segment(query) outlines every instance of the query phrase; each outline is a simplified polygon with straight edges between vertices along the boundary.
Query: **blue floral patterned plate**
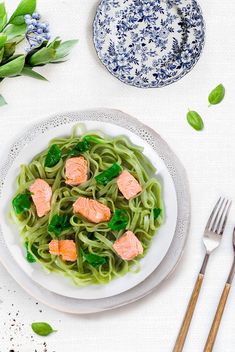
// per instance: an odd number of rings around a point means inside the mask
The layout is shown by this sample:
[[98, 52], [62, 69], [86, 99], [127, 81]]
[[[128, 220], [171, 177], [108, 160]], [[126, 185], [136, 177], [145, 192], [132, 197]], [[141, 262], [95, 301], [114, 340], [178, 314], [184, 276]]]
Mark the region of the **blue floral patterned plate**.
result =
[[168, 85], [177, 81], [190, 71], [197, 62], [201, 54], [203, 48], [205, 37], [205, 26], [201, 10], [196, 0], [102, 0], [98, 7], [94, 22], [94, 42], [96, 50], [101, 61], [113, 75], [123, 82], [137, 87], [146, 88], [156, 88]]

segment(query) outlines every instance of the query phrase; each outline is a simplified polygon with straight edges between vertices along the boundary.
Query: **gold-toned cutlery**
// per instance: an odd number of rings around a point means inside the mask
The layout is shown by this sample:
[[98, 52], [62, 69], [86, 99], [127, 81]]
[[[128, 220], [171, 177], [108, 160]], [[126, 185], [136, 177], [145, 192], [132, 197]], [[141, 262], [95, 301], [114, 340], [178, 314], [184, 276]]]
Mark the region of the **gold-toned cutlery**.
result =
[[219, 246], [226, 224], [229, 212], [231, 205], [231, 201], [224, 198], [220, 198], [216, 204], [211, 214], [207, 223], [204, 231], [203, 240], [206, 250], [206, 252], [201, 269], [198, 276], [186, 311], [179, 333], [174, 347], [173, 352], [181, 352], [183, 349], [190, 325], [199, 295], [204, 277], [209, 258], [211, 253]]
[[223, 314], [227, 300], [231, 287], [232, 283], [235, 273], [235, 229], [234, 227], [233, 234], [233, 243], [234, 257], [232, 266], [227, 280], [224, 287], [215, 316], [209, 333], [207, 341], [205, 345], [204, 352], [210, 352], [214, 349], [213, 348], [219, 328], [220, 324]]

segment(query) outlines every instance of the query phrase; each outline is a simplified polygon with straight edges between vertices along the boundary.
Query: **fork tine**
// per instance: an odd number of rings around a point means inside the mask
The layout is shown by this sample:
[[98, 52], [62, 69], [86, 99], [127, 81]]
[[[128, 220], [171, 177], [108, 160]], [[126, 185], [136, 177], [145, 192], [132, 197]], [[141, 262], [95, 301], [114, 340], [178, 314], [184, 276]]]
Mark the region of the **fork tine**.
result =
[[218, 234], [222, 236], [227, 222], [228, 217], [232, 203], [232, 201], [227, 201], [226, 206], [226, 211], [224, 216], [223, 219], [221, 218], [220, 226], [218, 227], [217, 232]]
[[206, 230], [209, 230], [210, 228], [211, 223], [213, 218], [214, 218], [214, 216], [218, 209], [221, 199], [221, 197], [220, 197], [212, 211], [210, 216], [206, 225]]
[[222, 217], [224, 213], [228, 200], [227, 200], [224, 198], [219, 208], [215, 218], [214, 217], [213, 224], [211, 226], [211, 231], [216, 232], [217, 228], [218, 230], [218, 225], [221, 220]]

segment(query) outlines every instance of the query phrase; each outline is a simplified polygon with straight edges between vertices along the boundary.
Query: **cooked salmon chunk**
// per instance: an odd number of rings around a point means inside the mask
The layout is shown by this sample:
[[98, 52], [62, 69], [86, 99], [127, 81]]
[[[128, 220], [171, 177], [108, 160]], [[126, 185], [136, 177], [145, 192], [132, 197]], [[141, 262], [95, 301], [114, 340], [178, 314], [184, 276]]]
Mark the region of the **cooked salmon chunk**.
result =
[[65, 168], [66, 180], [66, 184], [68, 184], [72, 186], [75, 186], [83, 183], [87, 181], [87, 161], [84, 157], [80, 156], [81, 157], [76, 157], [68, 159], [66, 162]]
[[68, 261], [75, 261], [77, 258], [76, 245], [74, 241], [72, 240], [52, 240], [49, 244], [49, 252], [54, 255], [61, 255], [63, 260]]
[[49, 186], [47, 182], [41, 179], [36, 179], [29, 189], [32, 194], [32, 198], [34, 203], [36, 207], [37, 214], [39, 217], [43, 217], [45, 215], [49, 212], [51, 208], [51, 204], [52, 190], [50, 186]]
[[111, 217], [111, 213], [109, 208], [103, 204], [95, 200], [83, 197], [79, 197], [73, 205], [74, 212], [75, 214], [79, 214], [81, 215], [90, 221], [94, 223], [98, 223], [102, 222], [109, 221]]
[[114, 242], [113, 247], [114, 249], [121, 258], [125, 260], [130, 260], [134, 259], [138, 255], [143, 253], [143, 248], [141, 243], [132, 231], [126, 231], [120, 238]]
[[117, 184], [120, 191], [127, 200], [131, 199], [132, 198], [142, 191], [142, 189], [139, 183], [138, 182], [128, 171], [124, 170], [120, 175], [117, 180]]

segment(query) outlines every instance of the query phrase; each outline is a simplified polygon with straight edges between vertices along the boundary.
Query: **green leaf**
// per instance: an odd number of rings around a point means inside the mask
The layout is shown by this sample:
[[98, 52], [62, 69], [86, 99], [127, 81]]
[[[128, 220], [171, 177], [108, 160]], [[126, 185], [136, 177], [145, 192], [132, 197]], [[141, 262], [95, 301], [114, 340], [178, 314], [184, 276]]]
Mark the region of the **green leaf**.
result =
[[61, 151], [58, 145], [57, 144], [53, 144], [50, 148], [46, 156], [44, 166], [47, 167], [54, 167], [61, 159]]
[[90, 253], [86, 253], [81, 249], [80, 248], [82, 256], [85, 260], [86, 261], [92, 266], [96, 268], [97, 267], [106, 263], [106, 258], [95, 254]]
[[22, 71], [21, 70], [21, 75], [27, 76], [40, 80], [48, 81], [47, 80], [46, 78], [35, 71], [30, 67], [24, 67]]
[[89, 141], [99, 144], [106, 143], [106, 141], [100, 137], [95, 136], [91, 135], [87, 135], [85, 138], [85, 141], [86, 139], [89, 143]]
[[121, 173], [122, 169], [120, 165], [116, 163], [114, 163], [111, 167], [101, 173], [95, 177], [96, 182], [99, 184], [103, 185], [107, 185], [113, 178], [117, 177]]
[[44, 322], [36, 322], [31, 324], [32, 330], [38, 335], [43, 336], [47, 336], [53, 332], [55, 332], [58, 330], [54, 330], [48, 323]]
[[0, 32], [1, 32], [7, 23], [7, 15], [4, 2], [1, 2], [0, 5]]
[[69, 152], [68, 156], [77, 156], [85, 152], [90, 149], [90, 145], [88, 141], [87, 142], [86, 137], [84, 140], [77, 143], [73, 149]]
[[7, 40], [7, 35], [4, 33], [0, 33], [0, 49], [3, 48], [3, 47], [5, 44]]
[[154, 208], [153, 210], [154, 220], [158, 219], [158, 218], [160, 215], [162, 211], [162, 209], [160, 208]]
[[0, 63], [1, 63], [3, 58], [4, 52], [4, 48], [3, 48], [1, 49], [0, 50]]
[[26, 25], [24, 22], [23, 24], [19, 25], [14, 25], [14, 24], [7, 26], [5, 30], [4, 31], [5, 34], [7, 35], [8, 41], [11, 40], [12, 40], [23, 35], [25, 35], [27, 26]]
[[31, 205], [31, 197], [29, 192], [25, 192], [27, 193], [21, 193], [16, 196], [12, 201], [12, 205], [15, 212], [18, 215], [30, 209]]
[[0, 96], [0, 107], [6, 105], [7, 103], [3, 96], [1, 94]]
[[117, 209], [114, 214], [111, 220], [108, 224], [108, 227], [115, 231], [115, 230], [120, 231], [118, 230], [126, 229], [129, 220], [126, 211], [121, 209]]
[[56, 52], [55, 59], [51, 62], [56, 62], [64, 58], [69, 54], [73, 47], [77, 44], [78, 40], [69, 40], [60, 44], [58, 48], [57, 47]]
[[48, 226], [48, 231], [55, 234], [57, 237], [65, 230], [70, 228], [71, 226], [70, 221], [70, 217], [68, 214], [59, 216], [60, 215], [56, 214], [52, 217], [51, 221]]
[[22, 55], [5, 64], [1, 66], [0, 67], [0, 77], [10, 77], [14, 76], [19, 75], [23, 68], [25, 61], [25, 57], [26, 56]]
[[189, 111], [187, 114], [187, 120], [190, 125], [196, 130], [199, 131], [203, 130], [204, 126], [203, 120], [202, 119], [200, 115], [195, 111]]
[[50, 48], [56, 49], [60, 46], [61, 42], [60, 38], [58, 37], [57, 37], [47, 46]]
[[26, 258], [29, 263], [35, 263], [36, 261], [36, 260], [33, 255], [29, 250], [28, 246], [28, 242], [25, 243], [26, 252], [27, 254], [26, 253]]
[[225, 95], [225, 87], [221, 84], [214, 89], [213, 89], [209, 95], [208, 100], [211, 106], [212, 105], [216, 105], [218, 104], [224, 99]]
[[9, 23], [17, 25], [20, 25], [24, 23], [24, 16], [27, 14], [31, 14], [35, 11], [36, 7], [36, 0], [22, 0], [19, 4], [17, 8], [14, 12], [10, 18]]
[[43, 65], [48, 63], [55, 58], [56, 50], [52, 48], [47, 47], [43, 47], [32, 55], [29, 60], [29, 64], [32, 66], [34, 66]]
[[10, 57], [12, 57], [12, 56], [15, 52], [16, 47], [16, 43], [14, 42], [10, 43], [6, 43], [4, 46], [4, 49], [3, 60], [2, 60], [4, 63], [7, 62]]

